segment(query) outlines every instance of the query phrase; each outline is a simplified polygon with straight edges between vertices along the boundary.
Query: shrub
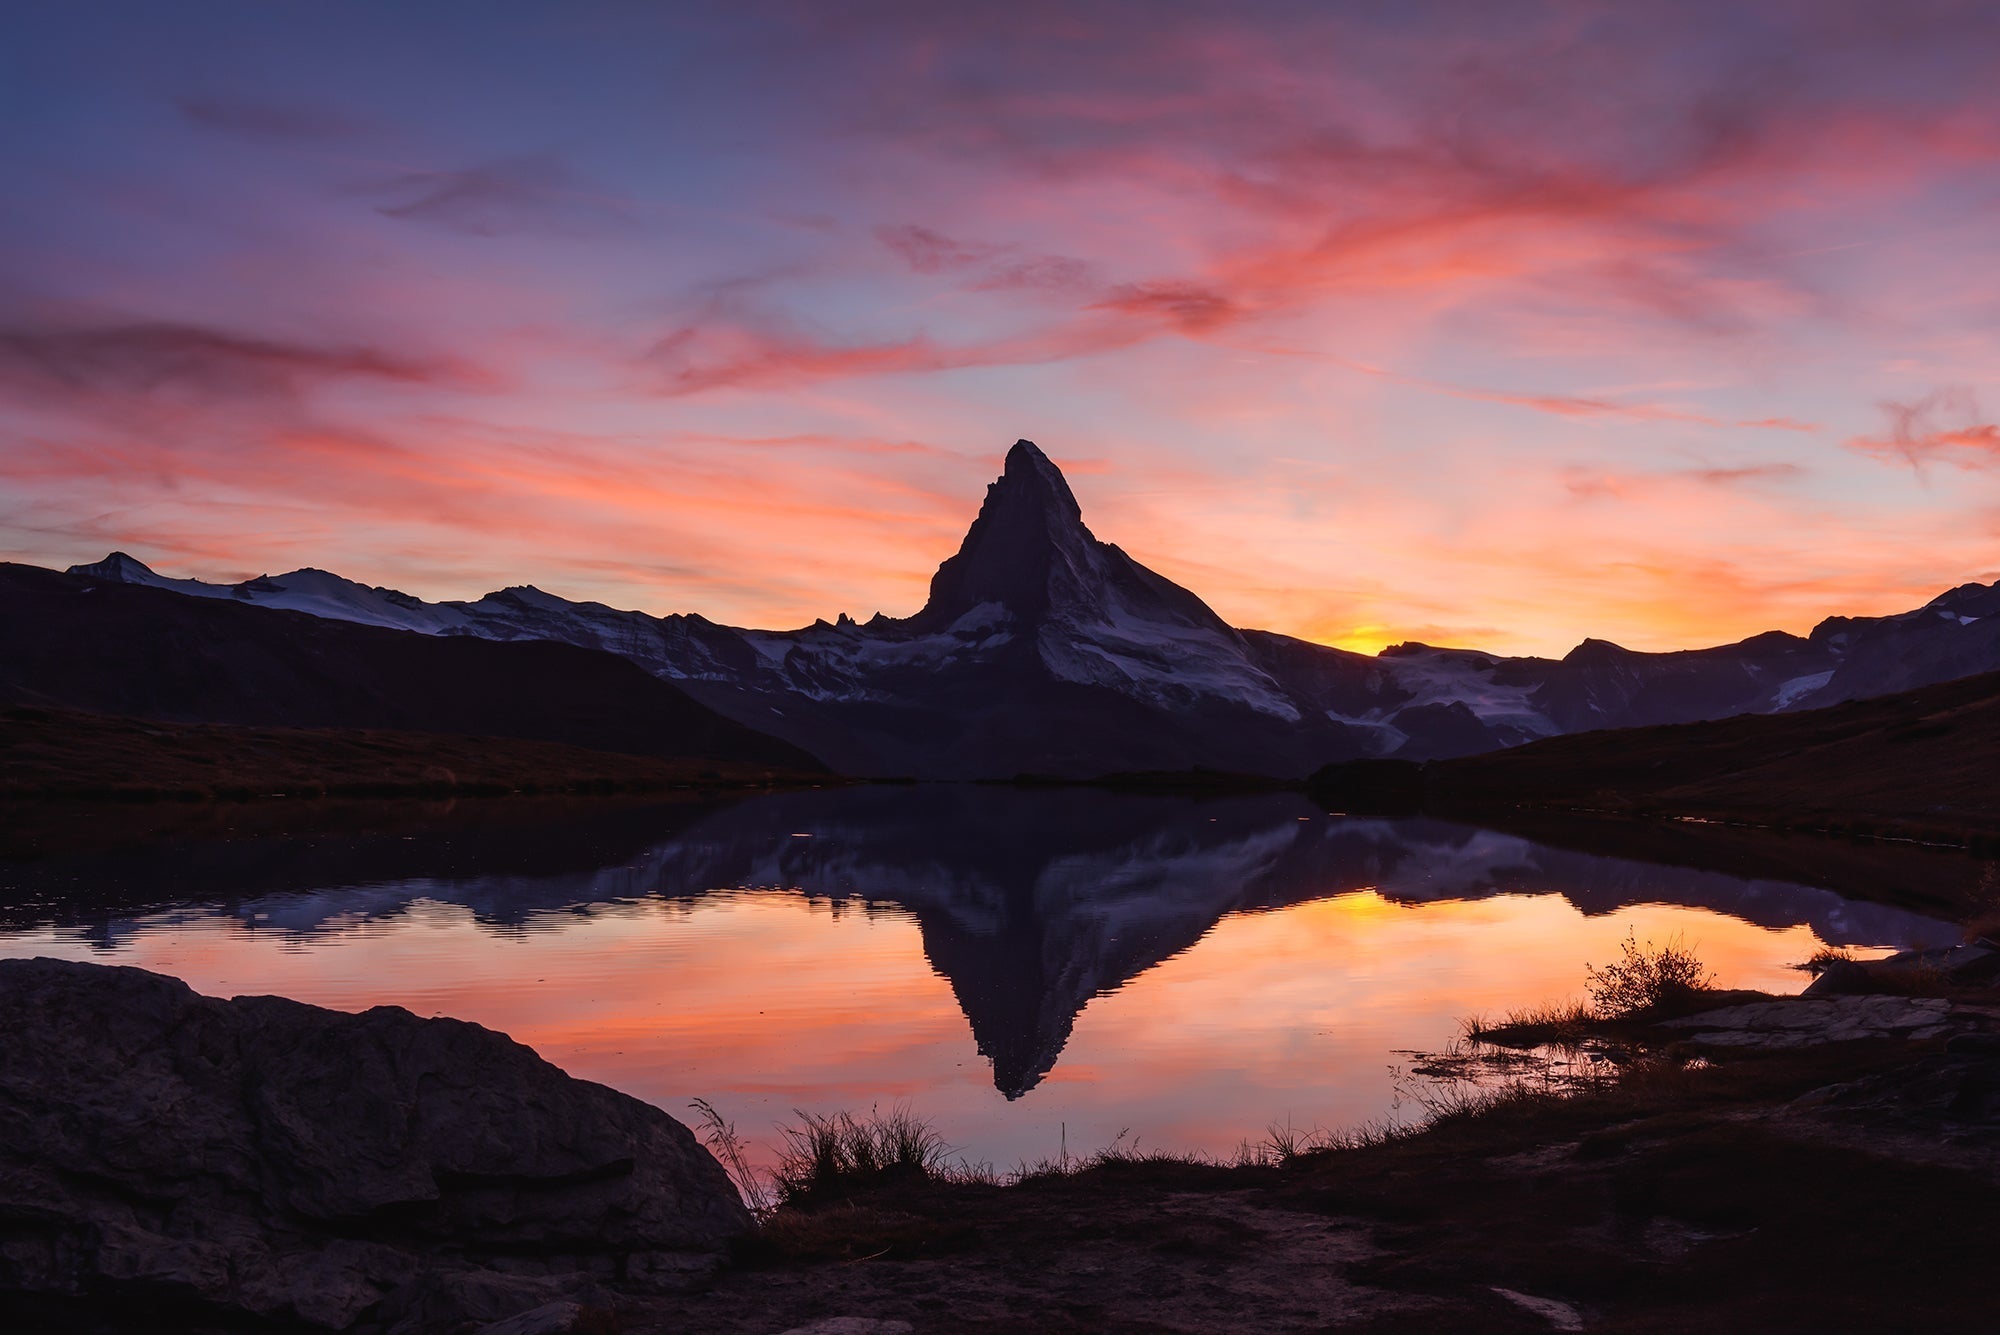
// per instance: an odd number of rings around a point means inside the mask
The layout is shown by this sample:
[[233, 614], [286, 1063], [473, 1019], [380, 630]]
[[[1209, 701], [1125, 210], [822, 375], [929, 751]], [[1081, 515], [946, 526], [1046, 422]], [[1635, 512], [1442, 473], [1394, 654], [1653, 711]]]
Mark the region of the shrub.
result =
[[1586, 985], [1597, 1013], [1606, 1018], [1620, 1018], [1680, 1006], [1713, 987], [1715, 979], [1678, 934], [1663, 945], [1639, 944], [1630, 930], [1621, 945], [1621, 959], [1603, 967], [1586, 966]]

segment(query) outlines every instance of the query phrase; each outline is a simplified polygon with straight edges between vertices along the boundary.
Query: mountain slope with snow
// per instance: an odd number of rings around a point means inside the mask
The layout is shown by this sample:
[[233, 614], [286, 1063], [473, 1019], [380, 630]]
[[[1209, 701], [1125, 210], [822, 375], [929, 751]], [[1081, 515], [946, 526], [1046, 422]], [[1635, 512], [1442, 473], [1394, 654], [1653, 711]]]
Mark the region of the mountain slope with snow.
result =
[[1579, 730], [1808, 708], [2000, 668], [2000, 586], [1966, 585], [1899, 617], [1829, 619], [1804, 638], [1775, 632], [1716, 648], [1657, 654], [1588, 639], [1560, 661], [1406, 644], [1370, 657], [1227, 624], [1197, 597], [1092, 535], [1060, 470], [1030, 441], [1016, 442], [958, 551], [936, 571], [926, 606], [912, 617], [830, 622], [785, 632], [728, 628], [696, 615], [651, 616], [517, 586], [471, 601], [433, 603], [310, 568], [228, 586], [165, 578], [121, 552], [72, 573], [431, 635], [558, 641], [621, 655], [730, 718], [803, 747], [845, 773], [997, 778], [1025, 772], [1067, 775], [1197, 767], [1296, 776], [1330, 761], [1376, 756], [1424, 759], [1469, 754]]
[[[244, 725], [252, 728], [366, 730], [516, 739], [663, 759], [731, 762], [814, 773], [823, 767], [801, 749], [720, 716], [673, 683], [643, 671], [626, 658], [547, 640], [498, 643], [477, 637], [429, 635], [182, 593], [171, 589], [0, 562], [0, 704], [176, 723]], [[250, 739], [244, 765], [224, 764], [225, 776], [258, 769], [267, 760], [283, 769], [285, 738]], [[170, 738], [160, 744], [196, 769], [227, 748], [195, 736], [182, 748]], [[387, 736], [378, 751], [387, 758], [407, 751], [407, 740]], [[373, 749], [364, 736], [355, 744], [364, 769]], [[448, 769], [433, 777], [456, 783]]]

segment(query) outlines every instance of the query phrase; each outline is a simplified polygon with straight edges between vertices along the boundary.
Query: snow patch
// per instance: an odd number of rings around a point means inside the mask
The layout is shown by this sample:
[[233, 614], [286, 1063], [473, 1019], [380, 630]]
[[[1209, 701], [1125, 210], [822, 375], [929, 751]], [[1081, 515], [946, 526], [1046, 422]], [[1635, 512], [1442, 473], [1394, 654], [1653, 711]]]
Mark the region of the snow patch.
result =
[[1534, 683], [1502, 683], [1496, 679], [1505, 662], [1466, 652], [1425, 648], [1380, 661], [1396, 686], [1410, 693], [1410, 698], [1370, 714], [1368, 719], [1382, 719], [1412, 706], [1463, 704], [1485, 725], [1515, 729], [1529, 738], [1556, 735], [1560, 730], [1532, 701]]
[[1832, 669], [1821, 672], [1794, 677], [1780, 684], [1774, 698], [1774, 708], [1785, 709], [1796, 701], [1824, 687], [1833, 675]]

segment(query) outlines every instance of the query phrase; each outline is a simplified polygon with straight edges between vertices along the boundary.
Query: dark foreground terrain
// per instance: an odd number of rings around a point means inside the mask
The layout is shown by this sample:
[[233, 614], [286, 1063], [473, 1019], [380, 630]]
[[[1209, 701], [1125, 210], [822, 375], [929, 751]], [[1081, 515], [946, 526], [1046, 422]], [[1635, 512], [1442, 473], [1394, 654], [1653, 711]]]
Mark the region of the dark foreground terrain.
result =
[[637, 792], [690, 788], [744, 787], [828, 780], [818, 770], [742, 759], [618, 753], [545, 740], [378, 729], [254, 727], [218, 724], [165, 722], [44, 708], [0, 708], [0, 800], [245, 800], [275, 797], [350, 798]]
[[[887, 1179], [810, 1196], [767, 1221], [711, 1289], [629, 1328], [777, 1331], [850, 1314], [927, 1330], [1211, 1331], [1896, 1331], [1990, 1327], [1991, 1202], [2000, 1171], [2000, 995], [1924, 966], [1872, 983], [1888, 993], [1773, 999], [1737, 994], [1694, 999], [1692, 1017], [1611, 1026], [1624, 1046], [1619, 1076], [1567, 1096], [1538, 1079], [1516, 1079], [1482, 1095], [1447, 1082], [1425, 1098], [1433, 1121], [1423, 1133], [1288, 1155], [1275, 1134], [1257, 1167], [1217, 1167], [1113, 1153], [1077, 1172], [1043, 1172], [1011, 1187]], [[2000, 955], [1974, 951], [1976, 970], [2000, 964]]]
[[14, 1329], [578, 1332], [1275, 1331], [1895, 1331], [1991, 1327], [1992, 1211], [2000, 1160], [2000, 954], [1973, 947], [1890, 970], [1832, 969], [1814, 997], [1700, 994], [1673, 1012], [1598, 1027], [1619, 1072], [1566, 1088], [1537, 1054], [1483, 1093], [1448, 1059], [1426, 1066], [1428, 1129], [1306, 1150], [1276, 1135], [1237, 1167], [1118, 1152], [1001, 1178], [949, 1166], [836, 1176], [808, 1183], [757, 1224], [731, 1212], [719, 1169], [688, 1160], [691, 1137], [662, 1113], [561, 1074], [486, 1030], [387, 1010], [353, 1018], [281, 1001], [207, 1002], [151, 974], [45, 962], [0, 965], [15, 1017], [0, 1109], [9, 1147], [0, 1183], [0, 1310]]

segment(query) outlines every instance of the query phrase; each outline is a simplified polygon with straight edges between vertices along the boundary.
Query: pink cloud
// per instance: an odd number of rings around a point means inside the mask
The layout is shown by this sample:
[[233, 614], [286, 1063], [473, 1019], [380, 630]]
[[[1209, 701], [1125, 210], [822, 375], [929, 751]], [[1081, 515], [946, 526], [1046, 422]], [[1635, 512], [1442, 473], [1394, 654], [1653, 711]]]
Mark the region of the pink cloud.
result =
[[0, 330], [0, 381], [18, 393], [44, 398], [130, 397], [163, 393], [205, 401], [296, 395], [310, 385], [339, 380], [374, 380], [410, 384], [478, 381], [483, 377], [455, 359], [420, 357], [376, 346], [289, 341], [162, 321], [88, 326], [47, 325]]
[[1879, 405], [1890, 421], [1887, 435], [1850, 439], [1850, 447], [1878, 458], [1906, 463], [1919, 472], [1928, 463], [1943, 462], [1964, 470], [2000, 467], [2000, 424], [1983, 420], [1975, 394], [1963, 387], [1946, 387], [1911, 402], [1888, 401]]
[[1187, 334], [1201, 334], [1222, 328], [1240, 318], [1242, 310], [1232, 298], [1204, 284], [1192, 282], [1152, 282], [1120, 285], [1092, 304], [1091, 309], [1107, 310], [1159, 320], [1163, 325]]
[[985, 263], [1004, 253], [1007, 248], [993, 243], [956, 240], [921, 225], [879, 226], [874, 233], [881, 242], [898, 255], [918, 274], [932, 274], [960, 270]]

